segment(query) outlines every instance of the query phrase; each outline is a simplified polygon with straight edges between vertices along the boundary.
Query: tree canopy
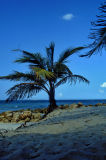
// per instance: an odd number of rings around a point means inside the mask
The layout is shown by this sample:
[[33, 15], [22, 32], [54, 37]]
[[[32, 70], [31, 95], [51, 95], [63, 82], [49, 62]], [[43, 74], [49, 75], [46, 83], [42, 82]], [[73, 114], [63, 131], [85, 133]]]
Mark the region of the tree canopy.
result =
[[46, 92], [48, 94], [49, 98], [50, 106], [56, 106], [55, 97], [55, 89], [59, 86], [67, 82], [68, 81], [71, 85], [73, 82], [76, 83], [78, 79], [79, 83], [80, 81], [88, 83], [90, 82], [84, 77], [80, 75], [74, 74], [72, 72], [68, 66], [67, 63], [67, 59], [72, 55], [83, 49], [84, 49], [84, 47], [70, 48], [64, 51], [60, 55], [57, 61], [54, 60], [54, 50], [55, 44], [53, 43], [51, 43], [49, 47], [46, 48], [46, 57], [43, 57], [42, 54], [38, 53], [31, 53], [24, 50], [15, 50], [13, 51], [18, 51], [22, 52], [22, 53], [21, 57], [16, 60], [15, 59], [15, 63], [27, 63], [29, 67], [30, 71], [26, 73], [21, 73], [23, 72], [16, 71], [13, 73], [6, 76], [1, 76], [0, 79], [4, 79], [14, 81], [20, 82], [19, 83], [8, 90], [7, 93], [9, 97], [8, 97], [7, 101], [17, 100], [19, 99], [28, 98], [34, 95], [35, 95], [42, 90]]

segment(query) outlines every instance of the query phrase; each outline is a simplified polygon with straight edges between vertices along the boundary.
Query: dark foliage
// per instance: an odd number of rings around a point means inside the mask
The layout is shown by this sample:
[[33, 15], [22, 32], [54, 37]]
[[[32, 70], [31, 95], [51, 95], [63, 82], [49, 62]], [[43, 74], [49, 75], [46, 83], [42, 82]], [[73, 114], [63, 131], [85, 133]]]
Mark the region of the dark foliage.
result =
[[104, 2], [99, 8], [99, 10], [100, 14], [96, 16], [97, 20], [93, 22], [91, 22], [92, 27], [91, 30], [89, 37], [89, 38], [93, 40], [93, 42], [89, 45], [87, 46], [89, 47], [86, 47], [90, 49], [87, 54], [79, 56], [82, 57], [86, 56], [90, 57], [91, 55], [102, 51], [102, 49], [106, 47], [106, 2]]

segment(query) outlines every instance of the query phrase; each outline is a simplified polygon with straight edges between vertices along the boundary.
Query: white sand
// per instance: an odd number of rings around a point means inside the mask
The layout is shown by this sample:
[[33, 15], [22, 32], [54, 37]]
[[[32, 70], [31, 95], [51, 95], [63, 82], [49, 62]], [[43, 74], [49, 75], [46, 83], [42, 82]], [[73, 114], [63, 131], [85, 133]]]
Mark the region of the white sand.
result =
[[[106, 119], [105, 121], [106, 115], [106, 107], [89, 107], [87, 108], [82, 108], [70, 110], [71, 109], [63, 110], [56, 110], [50, 114], [49, 114], [47, 118], [38, 123], [36, 123], [24, 128], [15, 130], [18, 126], [11, 124], [12, 127], [11, 130], [6, 133], [4, 133], [5, 137], [4, 139], [1, 135], [0, 140], [0, 160], [56, 160], [105, 160], [106, 158]], [[10, 129], [9, 126], [6, 128], [7, 124], [6, 124], [4, 129]], [[3, 130], [3, 125], [2, 128]]]

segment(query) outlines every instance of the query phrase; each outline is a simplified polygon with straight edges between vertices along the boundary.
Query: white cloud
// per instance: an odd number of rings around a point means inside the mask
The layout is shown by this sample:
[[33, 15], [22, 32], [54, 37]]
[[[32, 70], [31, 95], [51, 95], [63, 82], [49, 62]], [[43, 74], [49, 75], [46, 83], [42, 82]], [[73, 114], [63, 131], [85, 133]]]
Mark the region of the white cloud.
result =
[[106, 82], [104, 82], [104, 83], [100, 85], [100, 87], [105, 88], [106, 86]]
[[68, 21], [69, 21], [75, 16], [73, 14], [69, 13], [64, 15], [63, 15], [62, 19]]
[[63, 95], [61, 92], [57, 95], [60, 97], [64, 96]]
[[99, 92], [101, 93], [105, 93], [103, 92], [105, 91], [100, 89]]

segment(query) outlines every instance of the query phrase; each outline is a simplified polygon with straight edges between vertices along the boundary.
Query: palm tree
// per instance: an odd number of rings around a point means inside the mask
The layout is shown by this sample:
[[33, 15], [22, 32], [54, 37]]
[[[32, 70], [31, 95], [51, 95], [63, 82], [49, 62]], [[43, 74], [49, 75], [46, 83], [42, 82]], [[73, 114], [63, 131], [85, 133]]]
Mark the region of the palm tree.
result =
[[82, 57], [87, 56], [89, 57], [93, 54], [97, 52], [101, 51], [103, 50], [101, 49], [106, 47], [106, 2], [105, 2], [99, 7], [100, 13], [100, 14], [96, 16], [97, 18], [97, 20], [93, 22], [91, 22], [91, 24], [93, 27], [91, 28], [91, 32], [89, 36], [89, 38], [93, 40], [93, 41], [90, 45], [89, 44], [87, 48], [90, 48], [90, 50], [87, 54], [79, 56]]
[[89, 83], [89, 82], [87, 79], [80, 75], [73, 74], [70, 70], [66, 64], [67, 59], [73, 54], [83, 49], [83, 47], [79, 47], [65, 50], [60, 56], [58, 60], [55, 63], [54, 58], [54, 47], [55, 47], [54, 43], [51, 43], [48, 49], [47, 47], [46, 50], [47, 55], [48, 56], [44, 57], [39, 53], [30, 53], [26, 51], [22, 50], [14, 50], [16, 51], [20, 51], [23, 53], [21, 58], [18, 59], [14, 62], [21, 63], [27, 63], [29, 64], [30, 72], [24, 73], [16, 71], [14, 73], [10, 74], [7, 76], [1, 76], [0, 79], [3, 79], [15, 81], [22, 81], [22, 82], [14, 86], [7, 91], [8, 97], [7, 101], [22, 99], [26, 97], [28, 98], [32, 96], [42, 90], [46, 92], [48, 94], [49, 98], [50, 105], [49, 108], [49, 112], [53, 110], [53, 109], [57, 107], [55, 97], [55, 89], [62, 84], [66, 83], [67, 80], [71, 85], [72, 82], [76, 83], [77, 80]]

